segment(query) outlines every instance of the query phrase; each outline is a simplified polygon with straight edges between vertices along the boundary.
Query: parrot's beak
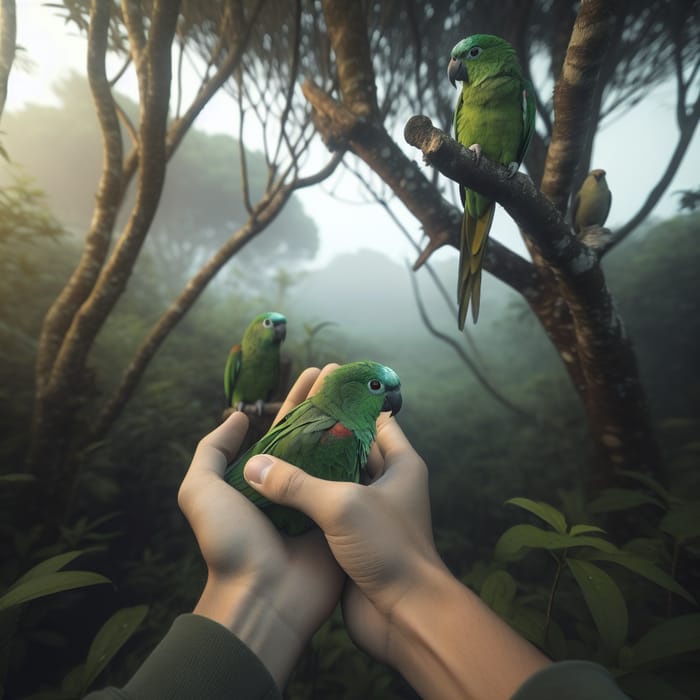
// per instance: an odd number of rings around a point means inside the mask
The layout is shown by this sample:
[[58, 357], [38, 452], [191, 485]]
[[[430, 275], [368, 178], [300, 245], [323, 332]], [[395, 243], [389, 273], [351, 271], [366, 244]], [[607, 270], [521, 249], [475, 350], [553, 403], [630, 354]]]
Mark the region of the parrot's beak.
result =
[[385, 398], [381, 411], [390, 411], [392, 416], [396, 414], [400, 411], [402, 404], [402, 397], [399, 389], [392, 389], [385, 394]]
[[274, 325], [274, 339], [278, 342], [282, 342], [286, 337], [286, 323], [279, 323]]
[[452, 57], [448, 65], [448, 77], [453, 87], [456, 87], [456, 81], [468, 82], [468, 74], [464, 65], [461, 61]]

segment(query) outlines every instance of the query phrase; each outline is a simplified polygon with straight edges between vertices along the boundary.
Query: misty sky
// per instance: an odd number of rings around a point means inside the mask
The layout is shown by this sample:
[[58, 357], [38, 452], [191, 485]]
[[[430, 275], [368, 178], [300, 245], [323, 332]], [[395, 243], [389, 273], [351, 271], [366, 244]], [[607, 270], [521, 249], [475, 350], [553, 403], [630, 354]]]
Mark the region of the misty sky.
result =
[[[613, 193], [613, 203], [608, 225], [614, 227], [623, 223], [639, 208], [665, 165], [676, 138], [674, 86], [672, 80], [630, 114], [608, 126], [597, 137], [592, 166], [606, 169], [608, 182]], [[51, 85], [72, 70], [85, 74], [85, 40], [40, 0], [22, 0], [17, 3], [18, 23], [18, 44], [26, 50], [21, 52], [11, 74], [6, 109], [11, 112], [27, 102], [56, 102], [51, 93]], [[323, 264], [336, 253], [366, 247], [390, 254], [395, 259], [414, 258], [414, 251], [380, 206], [350, 203], [367, 201], [352, 176], [347, 174], [334, 181], [337, 198], [327, 194], [332, 187], [328, 183], [301, 191], [298, 195], [309, 213], [318, 223], [321, 241], [318, 264]], [[682, 165], [667, 192], [652, 214], [657, 217], [672, 216], [678, 212], [678, 196], [672, 193], [680, 189], [697, 187], [700, 183], [700, 139], [696, 133]], [[198, 118], [194, 127], [211, 132], [221, 132], [236, 136], [233, 103], [220, 91]], [[525, 250], [516, 228], [504, 211], [499, 210], [490, 235], [522, 254]], [[414, 238], [420, 238], [418, 223], [397, 203], [394, 210]], [[116, 86], [121, 92], [136, 96], [135, 79], [128, 75]], [[314, 155], [314, 161], [321, 164], [327, 156], [322, 144]], [[457, 255], [456, 250], [442, 250], [436, 257], [443, 259]], [[420, 152], [414, 151], [414, 159], [420, 163]]]

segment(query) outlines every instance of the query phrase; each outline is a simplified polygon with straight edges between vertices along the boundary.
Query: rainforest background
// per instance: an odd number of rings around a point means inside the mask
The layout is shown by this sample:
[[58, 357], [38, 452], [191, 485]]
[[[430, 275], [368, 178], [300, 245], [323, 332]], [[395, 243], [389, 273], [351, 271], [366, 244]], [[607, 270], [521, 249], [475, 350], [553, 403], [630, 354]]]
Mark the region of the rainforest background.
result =
[[[673, 176], [697, 153], [696, 125], [700, 114], [700, 14], [697, 1], [569, 2], [456, 3], [303, 1], [113, 2], [64, 1], [41, 8], [65, 19], [66, 30], [84, 35], [88, 74], [67, 74], [54, 88], [57, 102], [1, 111], [15, 72], [30, 58], [16, 42], [17, 7], [2, 0], [0, 89], [0, 402], [0, 685], [6, 698], [73, 698], [96, 686], [124, 683], [179, 613], [191, 609], [206, 579], [199, 551], [176, 503], [176, 492], [198, 440], [221, 420], [225, 356], [255, 314], [274, 308], [290, 319], [283, 351], [291, 363], [291, 380], [306, 366], [368, 358], [393, 366], [403, 381], [402, 427], [429, 465], [436, 544], [452, 571], [520, 631], [554, 658], [592, 658], [608, 666], [631, 697], [700, 698], [699, 448], [697, 168], [678, 185]], [[524, 169], [555, 211], [554, 215], [521, 182], [464, 166], [465, 184], [495, 188], [507, 208], [497, 210], [482, 293], [482, 318], [463, 335], [457, 333], [454, 296], [460, 211], [454, 183], [403, 138], [410, 116], [424, 114], [448, 133], [455, 96], [445, 76], [450, 49], [462, 36], [477, 31], [497, 33], [513, 42], [539, 93], [537, 132]], [[285, 690], [289, 698], [414, 698], [403, 680], [353, 647], [337, 614], [318, 632]], [[642, 151], [654, 149], [654, 130], [671, 131], [673, 145], [658, 156], [652, 187], [640, 187], [628, 154], [595, 151], [596, 135], [615, 119], [632, 118], [660, 87], [671, 104], [664, 123], [650, 123]], [[322, 190], [342, 202], [350, 193], [385, 249], [360, 249], [318, 258], [329, 221], [314, 210]], [[565, 221], [569, 198], [592, 166], [615, 172], [609, 226], [576, 240]], [[229, 96], [231, 133], [213, 134], [197, 129], [197, 117], [216, 94]], [[511, 216], [524, 232], [520, 247], [499, 242], [498, 228], [512, 226]], [[655, 218], [655, 206], [674, 196], [673, 215]], [[636, 202], [629, 215], [616, 214], [616, 201]], [[592, 261], [588, 272], [573, 263], [581, 253]]]

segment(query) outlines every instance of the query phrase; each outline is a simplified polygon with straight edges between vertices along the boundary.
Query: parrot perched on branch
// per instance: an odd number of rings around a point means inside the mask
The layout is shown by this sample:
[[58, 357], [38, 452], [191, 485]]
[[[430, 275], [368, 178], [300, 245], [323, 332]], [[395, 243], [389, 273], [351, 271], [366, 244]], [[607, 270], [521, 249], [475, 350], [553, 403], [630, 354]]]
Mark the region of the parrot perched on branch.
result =
[[[536, 109], [533, 86], [524, 77], [514, 49], [508, 42], [494, 35], [478, 34], [462, 39], [453, 49], [448, 67], [448, 78], [454, 87], [456, 81], [462, 81], [462, 89], [454, 112], [454, 131], [457, 141], [475, 152], [478, 161], [482, 154], [489, 159], [508, 167], [510, 177], [516, 172], [526, 153], [534, 131]], [[481, 276], [484, 253], [494, 214], [495, 202], [472, 190], [460, 186], [460, 194], [464, 208], [460, 240], [459, 278], [458, 282], [459, 328], [463, 329], [470, 300], [473, 320], [477, 321], [479, 313]]]
[[602, 169], [594, 169], [586, 177], [580, 189], [573, 199], [571, 216], [575, 231], [579, 235], [586, 227], [595, 226], [602, 227], [606, 220], [611, 207], [612, 195], [605, 178], [606, 171]]
[[276, 312], [266, 312], [255, 317], [245, 331], [241, 343], [231, 348], [227, 359], [224, 375], [224, 387], [228, 405], [241, 409], [244, 404], [256, 404], [260, 415], [262, 412], [262, 406], [265, 401], [269, 400], [271, 393], [278, 385], [280, 373], [280, 346], [286, 336], [286, 317]]
[[302, 534], [313, 526], [313, 522], [304, 514], [294, 509], [272, 503], [249, 486], [243, 476], [244, 465], [254, 455], [264, 453], [272, 455], [294, 464], [314, 476], [329, 480], [359, 482], [361, 470], [365, 467], [370, 449], [376, 434], [376, 421], [381, 412], [389, 410], [393, 416], [400, 410], [402, 402], [399, 377], [392, 369], [372, 361], [359, 361], [340, 366], [326, 377], [319, 391], [292, 409], [246, 452], [227, 467], [224, 478], [230, 484], [240, 491], [267, 514], [277, 528], [290, 535]]

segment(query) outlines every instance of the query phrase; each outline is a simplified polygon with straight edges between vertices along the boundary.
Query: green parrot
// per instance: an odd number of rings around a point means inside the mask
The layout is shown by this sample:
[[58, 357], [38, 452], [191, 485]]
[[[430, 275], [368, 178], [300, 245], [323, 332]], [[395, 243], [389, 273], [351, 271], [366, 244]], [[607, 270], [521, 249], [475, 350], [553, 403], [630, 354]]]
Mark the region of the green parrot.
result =
[[255, 317], [247, 328], [240, 343], [231, 348], [226, 363], [224, 375], [224, 388], [228, 404], [241, 410], [243, 404], [255, 404], [260, 415], [264, 403], [278, 384], [280, 369], [280, 346], [286, 335], [286, 317], [276, 312], [266, 312]]
[[[528, 149], [534, 130], [536, 108], [533, 87], [524, 77], [514, 49], [508, 42], [494, 35], [477, 34], [461, 40], [453, 49], [448, 67], [448, 78], [454, 87], [456, 81], [462, 81], [462, 89], [454, 112], [454, 133], [458, 142], [474, 151], [478, 160], [482, 155], [509, 168], [509, 176], [515, 174]], [[459, 316], [459, 328], [463, 330], [470, 299], [474, 323], [479, 317], [481, 273], [485, 249], [494, 214], [495, 202], [472, 190], [460, 186], [460, 194], [464, 209], [461, 229], [458, 292]]]
[[304, 514], [294, 509], [272, 503], [249, 486], [243, 476], [243, 467], [254, 454], [266, 453], [278, 457], [305, 469], [311, 475], [329, 480], [358, 482], [376, 434], [376, 421], [381, 411], [390, 411], [393, 416], [401, 409], [400, 377], [389, 367], [370, 361], [359, 361], [340, 366], [326, 377], [319, 391], [292, 409], [256, 443], [227, 467], [224, 478], [230, 484], [240, 491], [265, 512], [277, 528], [290, 535], [302, 534], [313, 526], [313, 522]]
[[586, 177], [580, 189], [573, 199], [571, 214], [572, 221], [577, 234], [581, 233], [587, 226], [603, 226], [610, 211], [612, 196], [605, 179], [606, 171], [602, 169], [594, 169]]

